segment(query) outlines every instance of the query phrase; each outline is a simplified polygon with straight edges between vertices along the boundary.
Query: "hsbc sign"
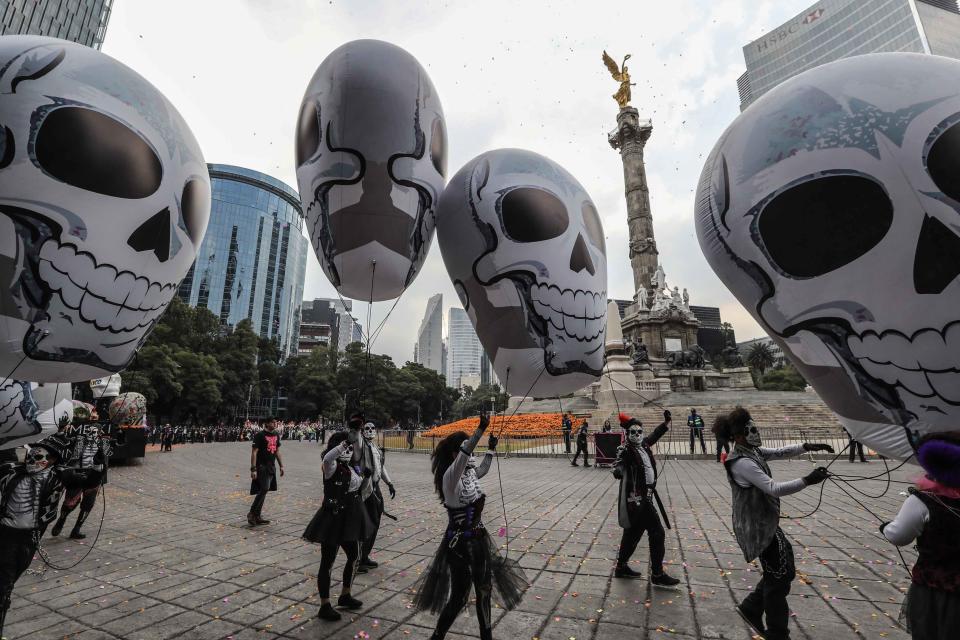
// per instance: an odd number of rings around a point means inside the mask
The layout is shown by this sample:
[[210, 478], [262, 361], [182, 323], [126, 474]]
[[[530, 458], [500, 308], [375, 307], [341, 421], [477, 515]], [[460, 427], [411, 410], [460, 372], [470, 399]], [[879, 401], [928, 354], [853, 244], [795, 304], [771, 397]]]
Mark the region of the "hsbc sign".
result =
[[772, 46], [775, 47], [794, 34], [800, 32], [820, 19], [825, 14], [825, 9], [821, 8], [815, 8], [804, 15], [787, 24], [754, 43], [757, 53], [762, 53]]

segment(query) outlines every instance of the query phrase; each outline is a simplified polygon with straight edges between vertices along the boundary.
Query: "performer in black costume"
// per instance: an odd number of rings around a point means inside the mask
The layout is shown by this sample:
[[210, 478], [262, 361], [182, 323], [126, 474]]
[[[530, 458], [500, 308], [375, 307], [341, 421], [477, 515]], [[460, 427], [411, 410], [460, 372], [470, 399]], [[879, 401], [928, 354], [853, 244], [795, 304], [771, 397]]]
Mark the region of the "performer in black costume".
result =
[[716, 436], [734, 443], [734, 448], [724, 463], [732, 493], [733, 525], [735, 537], [747, 562], [759, 558], [763, 574], [755, 589], [737, 607], [737, 611], [752, 628], [767, 640], [787, 640], [790, 636], [788, 627], [789, 609], [786, 599], [795, 575], [795, 563], [792, 547], [779, 526], [780, 510], [780, 497], [798, 492], [809, 486], [823, 482], [828, 476], [827, 470], [820, 466], [804, 477], [782, 482], [773, 481], [768, 461], [797, 456], [810, 451], [834, 451], [829, 445], [805, 443], [774, 449], [763, 448], [760, 434], [748, 411], [738, 407], [729, 414], [718, 416], [713, 429]]
[[111, 440], [98, 424], [89, 423], [71, 425], [65, 429], [64, 434], [70, 443], [71, 453], [64, 478], [66, 493], [60, 511], [60, 516], [51, 530], [51, 536], [59, 536], [69, 515], [79, 504], [80, 510], [69, 537], [73, 539], [83, 539], [87, 536], [80, 531], [82, 527], [95, 505], [100, 487], [107, 482], [107, 464], [112, 451]]
[[508, 611], [516, 608], [529, 584], [523, 571], [515, 561], [502, 558], [481, 520], [486, 497], [477, 481], [489, 471], [498, 439], [491, 435], [488, 442], [488, 450], [479, 466], [472, 453], [490, 422], [488, 416], [482, 414], [478, 428], [470, 438], [461, 430], [443, 439], [432, 454], [432, 468], [436, 491], [448, 513], [448, 524], [434, 558], [416, 586], [414, 604], [417, 610], [429, 610], [440, 615], [431, 640], [442, 640], [459, 614], [467, 604], [472, 584], [476, 593], [476, 610], [481, 640], [492, 640], [491, 598], [496, 597], [499, 605]]
[[346, 432], [338, 432], [331, 436], [324, 453], [322, 465], [324, 482], [324, 493], [322, 505], [308, 525], [303, 535], [304, 540], [321, 544], [321, 562], [317, 579], [321, 605], [318, 615], [322, 620], [333, 621], [341, 620], [341, 616], [330, 603], [329, 596], [332, 568], [339, 550], [343, 550], [346, 555], [338, 606], [352, 610], [362, 608], [362, 602], [352, 597], [351, 592], [352, 580], [358, 568], [363, 543], [371, 526], [361, 498], [363, 486], [370, 483], [370, 476], [363, 477], [358, 465], [354, 464], [354, 451]]
[[2, 637], [5, 617], [10, 607], [14, 584], [29, 566], [47, 525], [56, 517], [58, 504], [63, 492], [59, 465], [66, 460], [70, 447], [68, 441], [59, 433], [28, 447], [24, 463], [10, 461], [0, 464], [0, 637]]
[[664, 422], [659, 425], [650, 436], [643, 438], [642, 423], [621, 413], [619, 417], [621, 426], [626, 432], [626, 442], [618, 450], [612, 473], [620, 482], [618, 509], [618, 521], [623, 530], [614, 576], [618, 578], [639, 579], [642, 575], [629, 567], [630, 559], [645, 532], [648, 536], [650, 555], [650, 582], [655, 586], [672, 588], [678, 584], [679, 580], [667, 574], [662, 567], [665, 554], [665, 532], [657, 511], [658, 507], [669, 527], [669, 523], [656, 489], [658, 472], [652, 447], [669, 429], [671, 415], [669, 411], [664, 411]]
[[960, 561], [956, 549], [960, 533], [960, 432], [930, 434], [921, 438], [917, 446], [917, 461], [925, 472], [909, 490], [909, 495], [894, 520], [881, 525], [880, 530], [887, 540], [900, 547], [916, 542], [918, 556], [911, 573], [911, 584], [901, 611], [901, 620], [905, 619], [908, 630], [916, 640], [956, 640], [960, 627]]
[[366, 495], [361, 495], [366, 510], [372, 526], [371, 530], [363, 545], [359, 573], [365, 573], [370, 569], [378, 567], [378, 563], [370, 558], [370, 554], [374, 546], [385, 509], [385, 502], [379, 486], [381, 479], [387, 486], [391, 499], [395, 499], [396, 491], [385, 467], [385, 452], [378, 447], [376, 440], [376, 426], [371, 422], [366, 422], [363, 426], [362, 432], [363, 440], [363, 457], [364, 467], [372, 470], [371, 482], [366, 485]]

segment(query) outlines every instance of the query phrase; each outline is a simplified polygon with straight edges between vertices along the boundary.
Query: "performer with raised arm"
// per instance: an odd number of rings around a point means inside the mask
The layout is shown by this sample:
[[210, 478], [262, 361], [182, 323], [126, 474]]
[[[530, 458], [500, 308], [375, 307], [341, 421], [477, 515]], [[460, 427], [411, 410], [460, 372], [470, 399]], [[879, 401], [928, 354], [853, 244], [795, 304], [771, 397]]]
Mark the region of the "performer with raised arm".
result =
[[642, 575], [629, 567], [629, 562], [644, 533], [647, 532], [650, 552], [650, 583], [658, 587], [675, 588], [679, 580], [667, 574], [662, 567], [665, 554], [665, 532], [658, 513], [658, 508], [669, 528], [669, 521], [656, 490], [658, 471], [652, 447], [668, 430], [672, 419], [670, 411], [665, 409], [663, 422], [648, 437], [643, 437], [642, 422], [621, 413], [620, 418], [621, 427], [626, 431], [626, 443], [619, 447], [612, 473], [620, 482], [618, 506], [618, 521], [623, 530], [614, 576], [618, 578], [639, 579]]
[[0, 637], [2, 637], [5, 618], [11, 604], [11, 598], [15, 583], [31, 563], [46, 528], [56, 516], [58, 503], [63, 492], [60, 473], [69, 455], [70, 443], [62, 434], [55, 434], [28, 447], [24, 462], [10, 461], [0, 463]]
[[440, 614], [431, 640], [442, 640], [459, 614], [468, 603], [471, 585], [475, 588], [477, 618], [481, 640], [492, 640], [491, 596], [495, 596], [499, 605], [508, 611], [515, 608], [529, 584], [523, 571], [515, 561], [503, 558], [483, 525], [482, 514], [486, 497], [478, 482], [490, 469], [498, 439], [491, 434], [483, 461], [478, 464], [473, 452], [489, 424], [489, 417], [484, 414], [472, 437], [461, 431], [448, 435], [437, 446], [431, 458], [435, 489], [448, 513], [448, 524], [433, 560], [417, 584], [414, 605], [418, 609]]
[[912, 581], [902, 608], [902, 615], [913, 638], [928, 640], [954, 640], [960, 629], [960, 562], [955, 548], [960, 535], [960, 433], [941, 433], [923, 437], [917, 445], [917, 461], [926, 473], [917, 480], [894, 520], [879, 527], [881, 532], [893, 545], [902, 546], [916, 542], [918, 556], [912, 571]]
[[338, 621], [342, 617], [332, 606], [329, 599], [331, 572], [338, 552], [341, 548], [346, 555], [338, 606], [351, 610], [362, 608], [362, 602], [351, 596], [352, 581], [358, 569], [363, 545], [371, 526], [361, 495], [364, 486], [370, 483], [370, 475], [363, 476], [359, 466], [353, 462], [354, 450], [346, 432], [341, 431], [331, 436], [323, 457], [322, 465], [324, 492], [322, 505], [304, 531], [303, 539], [321, 544], [321, 562], [317, 577], [318, 591], [321, 603], [317, 617], [329, 621]]
[[780, 510], [780, 497], [796, 493], [809, 486], [823, 482], [829, 476], [825, 467], [818, 467], [804, 477], [782, 482], [774, 482], [768, 461], [794, 457], [810, 451], [825, 451], [833, 454], [833, 448], [826, 444], [805, 443], [773, 449], [763, 447], [760, 433], [747, 410], [739, 407], [728, 414], [717, 416], [713, 429], [716, 436], [734, 444], [734, 448], [724, 463], [732, 493], [733, 523], [734, 534], [747, 563], [759, 558], [763, 574], [755, 589], [737, 606], [737, 611], [752, 628], [767, 640], [787, 640], [790, 636], [788, 627], [789, 609], [786, 599], [795, 575], [795, 563], [792, 547], [779, 526]]

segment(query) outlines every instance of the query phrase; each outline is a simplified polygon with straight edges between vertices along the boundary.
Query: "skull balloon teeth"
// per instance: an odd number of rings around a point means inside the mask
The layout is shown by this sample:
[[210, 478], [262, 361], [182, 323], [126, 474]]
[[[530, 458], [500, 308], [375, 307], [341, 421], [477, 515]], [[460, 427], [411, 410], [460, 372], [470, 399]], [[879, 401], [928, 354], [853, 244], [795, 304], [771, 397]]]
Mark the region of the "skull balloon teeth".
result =
[[562, 332], [568, 338], [583, 342], [593, 342], [601, 339], [605, 331], [606, 292], [596, 293], [581, 290], [561, 289], [553, 284], [539, 282], [530, 287], [529, 294], [534, 312], [558, 334]]

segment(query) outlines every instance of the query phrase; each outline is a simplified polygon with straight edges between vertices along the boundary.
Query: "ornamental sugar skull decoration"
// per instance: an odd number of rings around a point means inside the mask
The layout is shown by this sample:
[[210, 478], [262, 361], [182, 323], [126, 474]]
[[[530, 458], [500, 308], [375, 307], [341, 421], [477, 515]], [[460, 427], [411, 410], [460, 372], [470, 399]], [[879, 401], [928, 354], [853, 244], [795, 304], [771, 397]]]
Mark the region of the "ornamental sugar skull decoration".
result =
[[444, 191], [438, 209], [438, 237], [444, 262], [456, 289], [501, 382], [512, 395], [553, 396], [578, 390], [595, 380], [602, 372], [607, 300], [605, 242], [601, 221], [592, 200], [576, 179], [552, 160], [526, 150], [502, 149], [481, 154], [458, 172]]
[[903, 458], [911, 454], [919, 436], [931, 432], [958, 430], [960, 415], [960, 175], [960, 62], [940, 57], [899, 53], [860, 56], [818, 67], [780, 85], [747, 109], [725, 132], [705, 165], [697, 195], [696, 224], [701, 247], [718, 275], [785, 351], [853, 435], [881, 453]]
[[72, 392], [69, 384], [48, 383], [43, 385], [7, 379], [0, 381], [0, 450], [13, 448], [38, 441], [57, 431], [59, 422], [69, 423], [72, 415], [73, 405], [70, 397]]
[[446, 178], [446, 123], [437, 93], [423, 68], [409, 53], [391, 44], [374, 40], [356, 40], [337, 48], [321, 63], [306, 89], [296, 129], [296, 161], [298, 185], [314, 249], [326, 275], [342, 295], [361, 300], [379, 301], [395, 298], [414, 280], [427, 254], [434, 234], [436, 204]]
[[210, 204], [209, 177], [199, 146], [182, 118], [161, 93], [135, 72], [100, 52], [61, 40], [29, 36], [0, 37], [0, 367], [1, 375], [16, 371], [16, 378], [50, 381], [88, 380], [124, 369], [158, 320], [193, 261], [207, 226]]

